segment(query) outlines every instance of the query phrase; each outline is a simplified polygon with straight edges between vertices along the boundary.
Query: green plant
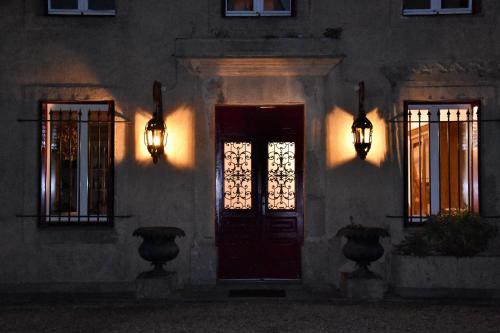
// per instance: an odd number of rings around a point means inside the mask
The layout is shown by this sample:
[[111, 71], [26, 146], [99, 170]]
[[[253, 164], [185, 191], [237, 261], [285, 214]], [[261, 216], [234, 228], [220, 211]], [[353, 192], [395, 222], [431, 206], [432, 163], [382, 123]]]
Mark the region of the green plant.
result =
[[348, 238], [352, 237], [357, 238], [365, 238], [382, 237], [389, 237], [389, 232], [385, 228], [375, 227], [363, 226], [365, 225], [351, 223], [351, 224], [345, 226], [338, 230], [336, 236], [344, 236]]
[[423, 257], [430, 255], [432, 251], [425, 237], [423, 232], [413, 232], [408, 234], [403, 241], [395, 246], [397, 253], [404, 255], [410, 255], [414, 256]]
[[489, 240], [495, 237], [497, 233], [497, 226], [482, 221], [478, 214], [467, 212], [447, 214], [441, 214], [429, 217], [428, 221], [422, 229], [408, 234], [402, 242], [396, 246], [396, 251], [404, 255], [426, 256], [434, 254], [437, 255], [446, 255], [460, 257], [466, 257], [473, 256], [487, 249]]

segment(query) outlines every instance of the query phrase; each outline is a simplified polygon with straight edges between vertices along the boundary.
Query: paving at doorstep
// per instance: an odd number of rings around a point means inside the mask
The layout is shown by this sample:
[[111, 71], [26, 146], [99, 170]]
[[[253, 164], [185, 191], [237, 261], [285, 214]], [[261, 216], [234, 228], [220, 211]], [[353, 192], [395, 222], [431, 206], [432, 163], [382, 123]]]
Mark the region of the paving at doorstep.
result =
[[346, 303], [327, 301], [297, 301], [275, 298], [247, 299], [204, 301], [169, 301], [138, 303], [132, 300], [117, 299], [104, 301], [88, 301], [81, 302], [77, 299], [70, 300], [3, 305], [0, 306], [0, 332], [65, 332], [120, 332], [128, 333], [141, 332], [399, 332], [482, 332], [500, 332], [500, 305], [492, 303], [466, 302], [426, 302], [388, 301], [376, 303]]

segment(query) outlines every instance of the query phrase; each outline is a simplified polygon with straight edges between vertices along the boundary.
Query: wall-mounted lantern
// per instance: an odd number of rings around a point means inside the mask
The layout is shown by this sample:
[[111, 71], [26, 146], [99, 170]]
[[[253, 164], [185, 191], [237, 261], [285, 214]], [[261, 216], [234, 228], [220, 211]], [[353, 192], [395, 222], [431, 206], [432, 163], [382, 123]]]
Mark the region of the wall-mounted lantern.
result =
[[352, 126], [353, 140], [354, 146], [357, 153], [360, 158], [364, 160], [371, 147], [372, 139], [373, 126], [369, 119], [366, 117], [366, 113], [364, 107], [364, 82], [359, 82], [359, 108], [358, 115], [354, 122]]
[[149, 120], [145, 128], [144, 136], [144, 140], [148, 150], [152, 157], [155, 164], [157, 163], [159, 157], [164, 154], [164, 150], [166, 143], [167, 136], [166, 125], [163, 120], [162, 113], [162, 102], [161, 83], [155, 80], [153, 87], [153, 98], [155, 102], [156, 106], [155, 112], [153, 114], [153, 118]]

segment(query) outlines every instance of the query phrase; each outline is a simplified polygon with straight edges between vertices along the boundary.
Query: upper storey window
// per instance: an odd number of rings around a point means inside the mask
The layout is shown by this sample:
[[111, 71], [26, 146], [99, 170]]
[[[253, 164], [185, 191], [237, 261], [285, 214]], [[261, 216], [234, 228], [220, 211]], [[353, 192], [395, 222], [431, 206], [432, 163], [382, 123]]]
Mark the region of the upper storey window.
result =
[[53, 15], [115, 15], [116, 12], [115, 7], [115, 0], [47, 0], [47, 9], [48, 14]]
[[403, 15], [426, 15], [449, 14], [471, 14], [473, 10], [473, 0], [403, 0]]
[[228, 16], [292, 16], [293, 1], [295, 0], [225, 0], [225, 15]]

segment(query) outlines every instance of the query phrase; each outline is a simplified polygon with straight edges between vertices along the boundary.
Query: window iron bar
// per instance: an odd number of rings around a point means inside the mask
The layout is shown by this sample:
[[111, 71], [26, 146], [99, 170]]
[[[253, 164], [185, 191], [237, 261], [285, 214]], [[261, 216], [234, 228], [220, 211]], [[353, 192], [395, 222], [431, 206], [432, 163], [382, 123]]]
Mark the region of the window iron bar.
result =
[[421, 152], [422, 148], [421, 127], [421, 110], [418, 110], [418, 130], [419, 140], [418, 144], [419, 152], [419, 195], [419, 208], [420, 222], [422, 222], [422, 214], [423, 216], [422, 207], [422, 159]]
[[98, 141], [97, 152], [98, 156], [96, 157], [98, 158], [97, 165], [97, 172], [93, 171], [94, 175], [93, 176], [97, 178], [92, 180], [94, 184], [92, 184], [96, 187], [97, 195], [97, 200], [95, 210], [96, 208], [98, 218], [99, 218], [100, 212], [100, 207], [101, 175], [101, 132], [100, 119], [101, 113], [99, 112], [98, 111], [97, 116]]
[[[414, 218], [419, 218], [419, 216], [413, 216], [395, 215], [385, 215], [386, 218], [392, 218], [396, 219], [396, 218], [400, 219], [407, 218], [411, 219]], [[480, 215], [481, 218], [490, 219], [500, 219], [500, 215]], [[419, 223], [417, 223], [413, 222], [413, 224], [419, 225]]]
[[448, 108], [447, 115], [447, 133], [448, 151], [447, 149], [448, 155], [448, 206], [448, 215], [452, 214], [451, 213], [451, 198], [452, 200], [451, 193], [451, 164], [451, 153], [450, 122], [450, 116], [451, 114], [449, 109]]
[[[460, 132], [460, 128], [461, 124], [457, 122], [457, 172], [457, 203], [459, 214], [461, 211], [461, 190], [460, 192], [461, 183], [460, 179], [461, 175], [461, 170], [460, 166], [461, 158], [461, 151], [460, 146], [461, 148]], [[460, 110], [457, 110], [457, 119], [460, 119]]]
[[[62, 187], [62, 149], [63, 143], [62, 145], [61, 135], [64, 128], [62, 127], [58, 129], [57, 137], [58, 142], [58, 146], [59, 150], [58, 159], [57, 164], [58, 162], [58, 171], [57, 175], [58, 183], [57, 181], [58, 191], [58, 195], [57, 197], [58, 203], [59, 223], [61, 219], [62, 203], [61, 197]], [[62, 113], [58, 113], [59, 117], [62, 121]], [[53, 113], [52, 110], [51, 113]], [[51, 175], [52, 177], [52, 172]]]
[[[432, 165], [432, 161], [433, 157], [431, 153], [431, 148], [433, 144], [433, 138], [431, 134], [431, 130], [429, 128], [428, 142], [429, 140], [429, 146], [428, 150], [429, 150], [427, 165], [429, 170], [428, 169], [429, 186], [428, 193], [427, 191], [429, 198], [428, 200], [429, 204], [429, 209], [428, 214], [432, 214], [432, 202], [433, 198], [431, 184], [433, 184], [432, 173], [431, 167]], [[431, 119], [431, 112], [430, 109], [427, 113], [427, 119]]]
[[[48, 123], [55, 122], [66, 122], [71, 121], [73, 120], [55, 119], [17, 119], [18, 122], [50, 122]], [[129, 123], [133, 122], [127, 119], [125, 120], [110, 120], [102, 121], [101, 119], [100, 123]], [[97, 121], [87, 120], [79, 120], [76, 122], [81, 123], [97, 123]]]
[[[466, 123], [477, 123], [496, 122], [500, 122], [500, 119], [472, 119], [468, 120], [450, 120], [451, 122]], [[418, 121], [413, 121], [397, 120], [388, 121], [391, 123], [418, 123]], [[434, 120], [428, 120], [423, 123], [441, 123], [444, 121]]]
[[[15, 217], [18, 218], [56, 218], [59, 216], [52, 214], [16, 214]], [[117, 218], [130, 218], [134, 216], [132, 215], [114, 215], [110, 216], [106, 215], [106, 216], [101, 215], [100, 218], [102, 220], [106, 219], [110, 217]], [[76, 215], [71, 215], [70, 218], [78, 218], [85, 219], [89, 217], [91, 218], [95, 218], [98, 216], [96, 215], [90, 215], [74, 214]], [[80, 223], [84, 224], [87, 222], [81, 222]]]
[[[472, 171], [471, 166], [471, 162], [472, 158], [470, 150], [470, 134], [471, 124], [467, 123], [467, 163], [468, 172], [467, 170], [468, 182], [468, 203], [469, 209], [470, 211], [472, 206], [471, 197], [471, 173]], [[470, 110], [468, 109], [466, 113], [467, 122], [468, 120], [469, 122], [470, 114]]]
[[[82, 110], [79, 110], [78, 117], [78, 119], [79, 123], [77, 124], [78, 132], [78, 139], [77, 143], [78, 147], [78, 156], [77, 177], [77, 212], [81, 212], [82, 209], [80, 204], [81, 190], [81, 183], [80, 179], [81, 173], [81, 157], [79, 156], [81, 151], [81, 125], [80, 121], [82, 120]], [[78, 216], [78, 221], [76, 222], [80, 222], [80, 214]]]
[[69, 195], [68, 202], [68, 209], [67, 213], [69, 218], [71, 216], [72, 204], [72, 179], [73, 181], [72, 173], [73, 169], [72, 156], [72, 129], [73, 131], [72, 124], [72, 113], [68, 111], [67, 116], [70, 121], [68, 124], [67, 128], [68, 132], [69, 158], [68, 165], [67, 164], [68, 170], [68, 176], [69, 186], [68, 197]]
[[[436, 125], [438, 134], [437, 135], [437, 149], [438, 153], [437, 160], [439, 167], [441, 164], [441, 148], [440, 139], [441, 141], [440, 132], [440, 125], [438, 124]], [[441, 177], [441, 171], [438, 167], [437, 174], [439, 178], [437, 181], [439, 185], [438, 187], [439, 191], [437, 191], [437, 194], [439, 198], [438, 207], [436, 207], [435, 211], [441, 211], [442, 198], [441, 197], [441, 183], [440, 185]], [[441, 118], [441, 111], [438, 107], [436, 114], [439, 121]], [[440, 121], [436, 122], [439, 123], [443, 123]]]
[[[409, 139], [410, 139], [409, 146], [408, 152], [409, 150], [410, 168], [410, 175], [413, 175], [413, 157], [412, 144], [411, 125], [409, 124], [406, 126], [408, 127]], [[412, 186], [413, 188], [413, 182], [411, 178], [409, 182], [410, 206], [409, 215], [413, 215], [413, 191]], [[411, 122], [411, 118], [412, 114], [411, 111], [408, 111], [408, 116]]]

